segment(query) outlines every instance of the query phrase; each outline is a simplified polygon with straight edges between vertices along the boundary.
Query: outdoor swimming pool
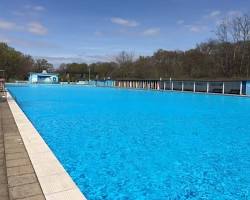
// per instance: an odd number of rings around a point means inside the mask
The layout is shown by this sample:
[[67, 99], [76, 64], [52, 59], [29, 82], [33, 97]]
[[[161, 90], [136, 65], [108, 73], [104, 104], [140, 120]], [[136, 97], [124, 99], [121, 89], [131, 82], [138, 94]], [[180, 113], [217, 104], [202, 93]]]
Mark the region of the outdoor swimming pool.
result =
[[38, 85], [20, 86], [9, 85], [8, 89], [15, 98], [22, 109], [32, 122], [86, 197], [91, 200], [107, 199], [112, 200], [133, 200], [198, 199], [229, 200], [250, 199], [250, 98], [235, 97], [187, 93], [169, 92], [159, 92], [106, 88], [102, 88], [75, 86]]

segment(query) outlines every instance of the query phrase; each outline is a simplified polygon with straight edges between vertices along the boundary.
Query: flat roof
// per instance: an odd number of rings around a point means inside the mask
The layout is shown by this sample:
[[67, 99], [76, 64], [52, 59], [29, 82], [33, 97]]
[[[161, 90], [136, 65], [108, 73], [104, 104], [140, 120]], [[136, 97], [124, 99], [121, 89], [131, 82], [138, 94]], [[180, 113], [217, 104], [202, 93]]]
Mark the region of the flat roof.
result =
[[40, 73], [30, 72], [29, 74], [31, 75], [36, 74], [34, 75], [45, 76], [54, 76], [52, 75], [57, 76], [59, 75], [55, 73]]

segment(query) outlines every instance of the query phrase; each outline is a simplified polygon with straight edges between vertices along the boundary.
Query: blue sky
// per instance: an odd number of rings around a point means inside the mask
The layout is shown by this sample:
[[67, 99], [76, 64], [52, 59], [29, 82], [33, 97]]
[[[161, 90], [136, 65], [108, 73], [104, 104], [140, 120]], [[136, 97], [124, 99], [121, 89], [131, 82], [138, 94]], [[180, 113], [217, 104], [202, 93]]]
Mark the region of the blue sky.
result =
[[228, 18], [244, 13], [249, 13], [250, 4], [250, 0], [70, 0], [72, 1], [64, 0], [0, 0], [0, 40], [8, 43], [16, 49], [33, 56], [37, 58], [44, 57], [57, 66], [63, 62], [85, 62], [89, 63], [97, 61], [108, 61], [113, 59], [119, 52], [123, 50], [132, 52], [136, 55], [150, 55], [159, 48], [170, 50], [185, 50], [194, 47], [198, 43], [214, 37], [214, 30], [216, 25], [224, 18]]

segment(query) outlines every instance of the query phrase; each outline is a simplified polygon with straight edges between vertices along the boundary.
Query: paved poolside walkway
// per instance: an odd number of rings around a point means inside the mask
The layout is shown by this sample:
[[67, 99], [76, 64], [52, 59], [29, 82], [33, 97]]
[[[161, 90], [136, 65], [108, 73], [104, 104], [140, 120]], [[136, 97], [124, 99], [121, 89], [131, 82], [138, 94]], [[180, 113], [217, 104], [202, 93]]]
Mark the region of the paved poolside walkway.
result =
[[26, 150], [19, 132], [14, 119], [7, 102], [2, 102], [0, 94], [0, 200], [14, 200], [18, 199], [21, 200], [45, 200], [45, 198], [32, 165]]
[[[6, 163], [5, 162], [4, 144], [4, 138], [2, 126], [2, 113], [2, 109], [1, 108], [2, 104], [0, 101], [0, 199], [3, 200], [9, 200], [8, 188], [7, 181]], [[1, 102], [1, 98], [0, 96], [0, 100]]]

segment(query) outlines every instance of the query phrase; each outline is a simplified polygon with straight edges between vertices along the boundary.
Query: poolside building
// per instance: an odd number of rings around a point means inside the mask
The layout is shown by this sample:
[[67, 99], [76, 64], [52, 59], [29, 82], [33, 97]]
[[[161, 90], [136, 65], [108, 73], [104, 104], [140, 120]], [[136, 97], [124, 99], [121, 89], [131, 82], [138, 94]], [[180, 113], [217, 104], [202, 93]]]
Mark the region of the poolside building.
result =
[[58, 74], [53, 73], [49, 73], [45, 70], [44, 69], [42, 73], [34, 73], [32, 71], [29, 75], [29, 82], [32, 83], [41, 83], [54, 84], [59, 82]]

